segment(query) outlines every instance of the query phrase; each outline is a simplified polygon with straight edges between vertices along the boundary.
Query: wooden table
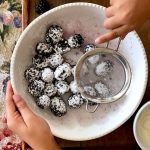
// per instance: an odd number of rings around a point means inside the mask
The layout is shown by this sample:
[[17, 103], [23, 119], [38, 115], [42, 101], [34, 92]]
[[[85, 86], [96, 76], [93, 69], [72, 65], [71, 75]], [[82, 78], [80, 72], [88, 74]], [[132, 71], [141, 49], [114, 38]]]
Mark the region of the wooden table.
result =
[[[134, 150], [138, 150], [140, 149], [137, 144], [134, 138], [132, 128], [133, 124], [133, 120], [135, 115], [135, 113], [126, 123], [119, 128], [113, 132], [101, 138], [89, 141], [80, 142], [76, 142], [68, 141], [60, 139], [57, 138], [58, 143], [65, 149], [69, 149], [74, 150], [72, 149], [89, 150]], [[137, 31], [142, 40], [146, 50], [148, 58], [149, 61], [150, 59], [150, 24], [149, 22], [145, 24], [138, 30]], [[37, 1], [38, 0], [30, 0], [30, 4], [29, 13], [30, 22], [35, 18], [38, 16], [35, 12], [35, 5]], [[63, 4], [73, 2], [79, 2], [79, 0], [49, 0], [50, 3], [52, 7], [54, 7]], [[89, 2], [99, 4], [107, 7], [108, 5], [109, 7], [109, 1], [107, 0], [82, 0], [82, 2]], [[150, 96], [150, 80], [148, 83], [147, 89], [142, 102], [140, 106], [144, 104], [145, 102], [149, 100]]]

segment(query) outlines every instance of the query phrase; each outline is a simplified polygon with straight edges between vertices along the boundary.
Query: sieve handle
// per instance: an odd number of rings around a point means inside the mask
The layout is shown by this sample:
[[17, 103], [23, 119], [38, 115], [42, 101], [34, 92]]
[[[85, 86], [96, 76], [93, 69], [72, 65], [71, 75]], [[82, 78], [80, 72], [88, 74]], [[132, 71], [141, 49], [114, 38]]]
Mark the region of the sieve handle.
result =
[[[117, 48], [116, 47], [115, 51], [118, 51], [121, 43], [121, 40], [123, 39], [119, 38]], [[106, 47], [107, 48], [109, 48], [109, 45], [110, 41], [108, 41]]]
[[108, 41], [106, 47], [107, 48], [109, 48], [109, 45], [110, 41]]
[[89, 110], [88, 100], [87, 99], [86, 106], [86, 110], [88, 113], [92, 113], [96, 112], [97, 109], [99, 105], [98, 103], [93, 110]]
[[116, 50], [117, 51], [118, 51], [121, 43], [121, 40], [123, 39], [119, 38], [118, 43]]

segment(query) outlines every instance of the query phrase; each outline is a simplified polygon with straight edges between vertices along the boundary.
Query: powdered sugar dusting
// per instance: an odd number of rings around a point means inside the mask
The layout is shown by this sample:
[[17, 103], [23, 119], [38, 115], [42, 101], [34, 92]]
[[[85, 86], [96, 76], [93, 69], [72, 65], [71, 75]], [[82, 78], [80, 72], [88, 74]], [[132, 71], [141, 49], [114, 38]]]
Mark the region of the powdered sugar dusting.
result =
[[108, 87], [104, 84], [101, 82], [99, 82], [95, 84], [95, 88], [98, 93], [98, 95], [99, 93], [101, 97], [108, 97], [110, 93], [110, 91]]
[[108, 61], [104, 61], [98, 64], [96, 67], [95, 71], [96, 75], [100, 76], [104, 76], [111, 72], [113, 69], [113, 65], [111, 61], [107, 60]]

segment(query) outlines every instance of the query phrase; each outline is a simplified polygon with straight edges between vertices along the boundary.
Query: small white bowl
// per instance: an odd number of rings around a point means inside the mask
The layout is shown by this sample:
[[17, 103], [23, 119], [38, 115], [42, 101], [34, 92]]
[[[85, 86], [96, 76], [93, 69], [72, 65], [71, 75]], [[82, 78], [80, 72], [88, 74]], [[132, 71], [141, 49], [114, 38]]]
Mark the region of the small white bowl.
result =
[[[134, 120], [133, 128], [134, 136], [138, 144], [141, 148], [143, 150], [150, 150], [150, 101], [149, 101], [143, 105], [140, 109], [136, 115], [135, 119]], [[149, 127], [148, 125], [149, 123]]]

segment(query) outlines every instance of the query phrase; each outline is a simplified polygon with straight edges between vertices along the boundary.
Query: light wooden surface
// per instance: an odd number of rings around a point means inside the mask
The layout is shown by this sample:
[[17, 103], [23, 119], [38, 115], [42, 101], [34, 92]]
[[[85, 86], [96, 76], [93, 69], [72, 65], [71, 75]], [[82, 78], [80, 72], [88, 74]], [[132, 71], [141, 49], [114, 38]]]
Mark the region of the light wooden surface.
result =
[[[73, 147], [83, 150], [128, 150], [136, 150], [140, 149], [135, 141], [133, 134], [132, 128], [134, 116], [134, 114], [126, 123], [119, 128], [113, 132], [101, 138], [89, 141], [81, 142], [76, 142], [68, 141], [57, 138], [58, 143], [65, 149], [68, 148], [73, 149]], [[147, 23], [144, 25], [138, 30], [137, 31], [141, 39], [142, 40], [146, 50], [148, 58], [148, 62], [150, 59], [150, 23]], [[30, 0], [30, 5], [29, 18], [30, 22], [35, 18], [38, 16], [35, 12], [35, 5], [37, 1], [38, 0]], [[79, 0], [49, 0], [49, 4], [50, 3], [52, 7], [58, 6], [65, 3], [75, 2], [79, 2]], [[109, 1], [107, 0], [82, 0], [82, 2], [89, 2], [99, 4], [105, 6], [109, 6]], [[150, 99], [150, 82], [149, 80], [146, 92], [141, 105], [140, 106]]]

